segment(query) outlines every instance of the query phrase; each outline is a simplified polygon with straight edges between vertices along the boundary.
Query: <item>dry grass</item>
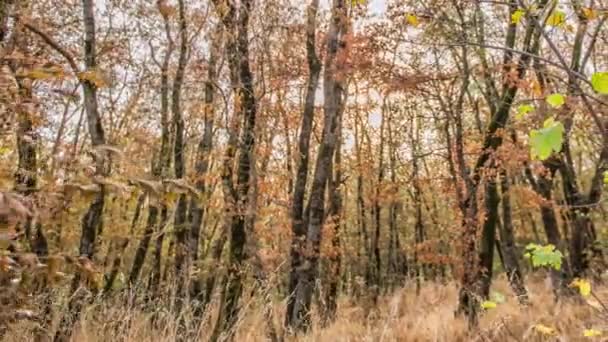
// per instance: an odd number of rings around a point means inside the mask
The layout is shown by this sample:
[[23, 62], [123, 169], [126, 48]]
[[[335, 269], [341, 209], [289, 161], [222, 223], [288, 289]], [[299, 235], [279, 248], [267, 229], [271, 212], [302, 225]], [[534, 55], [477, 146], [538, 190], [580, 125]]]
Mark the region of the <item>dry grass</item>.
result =
[[[591, 339], [582, 337], [584, 329], [594, 328], [599, 330], [608, 329], [608, 322], [590, 306], [581, 301], [573, 300], [561, 303], [554, 303], [551, 292], [542, 281], [529, 284], [531, 306], [521, 307], [511, 293], [505, 280], [497, 280], [492, 289], [506, 295], [506, 302], [482, 315], [478, 331], [468, 331], [466, 322], [453, 316], [457, 298], [457, 288], [455, 284], [444, 285], [425, 283], [417, 297], [414, 289], [407, 287], [383, 298], [375, 310], [364, 310], [365, 305], [344, 297], [340, 304], [338, 316], [334, 324], [321, 329], [317, 323], [308, 335], [288, 338], [288, 340], [307, 341], [474, 341], [582, 341]], [[135, 307], [121, 307], [102, 304], [88, 308], [81, 317], [81, 322], [73, 337], [73, 341], [175, 341], [177, 336], [183, 336], [186, 332], [178, 327], [172, 315], [167, 311], [145, 312]], [[267, 320], [263, 317], [261, 307], [256, 301], [245, 299], [241, 320], [237, 326], [236, 341], [266, 341]], [[7, 337], [6, 342], [30, 340], [33, 328], [24, 324], [16, 327]], [[205, 341], [210, 334], [215, 313], [211, 310], [198, 331], [201, 341]], [[537, 323], [554, 328], [557, 333], [553, 336], [543, 336], [533, 328]], [[279, 326], [284, 308], [284, 303], [277, 303], [274, 308], [275, 326]], [[595, 287], [595, 292], [608, 300], [608, 292], [605, 288]], [[187, 322], [191, 319], [187, 312], [183, 318]]]

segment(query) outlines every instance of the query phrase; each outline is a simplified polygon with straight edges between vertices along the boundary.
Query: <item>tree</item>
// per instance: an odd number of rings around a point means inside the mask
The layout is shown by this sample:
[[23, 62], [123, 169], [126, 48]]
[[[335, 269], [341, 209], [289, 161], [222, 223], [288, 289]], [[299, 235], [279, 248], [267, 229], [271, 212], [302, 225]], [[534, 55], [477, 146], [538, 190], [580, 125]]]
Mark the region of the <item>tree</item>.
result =
[[324, 78], [323, 82], [324, 94], [324, 129], [315, 166], [310, 195], [305, 213], [308, 213], [306, 241], [306, 256], [305, 261], [299, 272], [295, 293], [295, 302], [291, 322], [293, 328], [297, 330], [306, 330], [310, 324], [310, 309], [314, 286], [318, 273], [319, 250], [321, 239], [321, 230], [325, 217], [325, 193], [327, 181], [331, 174], [334, 152], [337, 142], [338, 113], [340, 106], [343, 88], [341, 80], [343, 67], [338, 56], [344, 48], [341, 38], [347, 23], [347, 7], [343, 0], [335, 0], [332, 4], [332, 16], [327, 38], [327, 50], [324, 65]]

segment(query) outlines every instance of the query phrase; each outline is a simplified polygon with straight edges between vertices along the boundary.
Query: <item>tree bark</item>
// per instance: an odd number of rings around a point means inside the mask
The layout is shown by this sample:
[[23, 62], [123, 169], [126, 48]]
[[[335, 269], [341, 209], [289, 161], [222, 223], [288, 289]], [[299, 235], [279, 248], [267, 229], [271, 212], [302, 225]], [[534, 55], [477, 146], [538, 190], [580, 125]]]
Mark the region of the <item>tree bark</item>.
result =
[[513, 228], [510, 191], [510, 182], [507, 173], [503, 170], [500, 175], [501, 179], [501, 191], [502, 197], [501, 201], [502, 207], [502, 225], [499, 230], [503, 260], [508, 280], [520, 303], [523, 304], [528, 304], [528, 295], [524, 284], [524, 280], [519, 263], [518, 253], [515, 242], [515, 237]]
[[[224, 0], [214, 0], [215, 7], [221, 18], [228, 36], [228, 53], [233, 85], [238, 81], [235, 94], [237, 103], [235, 115], [242, 118], [242, 131], [236, 170], [236, 176], [237, 182], [235, 187], [228, 185], [228, 191], [232, 198], [228, 200], [228, 206], [234, 206], [235, 211], [231, 219], [230, 228], [230, 244], [229, 265], [226, 283], [221, 294], [220, 312], [218, 316], [211, 340], [216, 342], [223, 332], [231, 339], [234, 333], [233, 329], [238, 319], [239, 309], [239, 301], [243, 290], [244, 266], [246, 255], [244, 247], [247, 239], [246, 225], [250, 199], [249, 195], [251, 174], [255, 144], [255, 136], [257, 105], [254, 91], [253, 76], [250, 68], [249, 57], [249, 36], [248, 32], [249, 20], [253, 4], [251, 0], [242, 0], [239, 7], [238, 20], [235, 21], [236, 7], [232, 1]], [[224, 181], [231, 183], [227, 177], [231, 177], [231, 173], [225, 175]]]
[[[188, 41], [187, 32], [186, 9], [183, 0], [178, 1], [180, 47], [179, 51], [178, 64], [172, 88], [172, 105], [173, 123], [175, 130], [174, 155], [174, 170], [176, 179], [183, 179], [185, 176], [185, 158], [184, 123], [181, 100], [181, 92], [183, 84], [185, 71], [187, 64]], [[176, 313], [179, 314], [186, 292], [189, 287], [188, 271], [190, 267], [189, 233], [187, 219], [187, 209], [188, 203], [186, 195], [180, 193], [174, 217], [175, 243], [175, 271], [177, 283], [176, 294]]]
[[342, 133], [344, 106], [345, 99], [339, 99], [340, 103], [338, 113], [337, 143], [334, 154], [334, 162], [332, 174], [328, 180], [328, 198], [329, 200], [328, 217], [333, 226], [333, 231], [331, 243], [332, 248], [328, 260], [328, 273], [327, 275], [329, 279], [325, 297], [325, 307], [322, 311], [322, 324], [326, 326], [334, 321], [336, 316], [338, 293], [342, 268], [342, 260], [341, 239], [343, 207], [343, 198], [341, 190], [342, 181], [342, 142], [343, 138]]
[[[118, 250], [115, 255], [112, 264], [111, 270], [109, 274], [105, 277], [106, 281], [103, 291], [105, 295], [111, 291], [115, 281], [117, 277], [121, 267], [123, 254], [127, 247], [129, 243], [129, 239], [125, 237], [121, 243], [117, 244]], [[141, 210], [145, 201], [146, 195], [142, 194], [138, 197], [133, 217], [131, 224], [131, 236], [133, 235], [141, 214]]]
[[371, 284], [373, 294], [372, 294], [374, 303], [376, 304], [379, 296], [382, 284], [382, 276], [381, 271], [382, 267], [382, 263], [380, 251], [381, 221], [382, 208], [380, 202], [380, 190], [383, 185], [385, 172], [384, 159], [384, 135], [386, 104], [385, 102], [382, 107], [381, 115], [380, 136], [380, 140], [378, 154], [378, 170], [373, 210], [374, 220], [374, 234], [372, 240], [372, 252], [373, 250], [372, 271], [373, 276]]
[[308, 226], [306, 238], [306, 254], [305, 262], [298, 272], [298, 282], [296, 286], [295, 303], [292, 320], [292, 328], [298, 331], [310, 328], [310, 310], [315, 281], [318, 275], [318, 266], [321, 237], [321, 230], [325, 216], [325, 195], [326, 185], [333, 162], [334, 151], [337, 141], [338, 114], [343, 90], [341, 79], [345, 76], [340, 74], [343, 68], [341, 60], [337, 57], [344, 47], [341, 43], [341, 36], [346, 25], [347, 15], [347, 8], [344, 0], [334, 0], [332, 6], [332, 16], [327, 38], [327, 51], [324, 64], [324, 127], [315, 167], [310, 196], [308, 202]]
[[[195, 263], [199, 260], [199, 254], [200, 236], [205, 213], [204, 201], [208, 201], [211, 194], [208, 188], [206, 177], [210, 167], [210, 156], [213, 145], [213, 137], [215, 114], [214, 105], [215, 89], [215, 85], [217, 78], [217, 63], [219, 55], [222, 32], [222, 24], [219, 22], [211, 39], [211, 45], [208, 66], [207, 77], [204, 94], [205, 101], [204, 110], [204, 132], [197, 149], [197, 159], [195, 167], [196, 175], [196, 187], [203, 198], [197, 200], [192, 198], [190, 205], [189, 222], [191, 223], [190, 236], [190, 247], [192, 261]], [[201, 279], [195, 279], [190, 290], [192, 298], [198, 301], [198, 306], [205, 302], [204, 298], [205, 294], [203, 284]]]
[[[169, 176], [172, 152], [171, 154], [170, 138], [172, 131], [169, 118], [169, 109], [170, 103], [169, 94], [170, 90], [169, 81], [169, 69], [171, 58], [174, 48], [174, 44], [171, 34], [169, 18], [166, 12], [162, 11], [160, 7], [161, 2], [157, 2], [159, 11], [163, 19], [167, 44], [162, 63], [159, 63], [161, 76], [160, 93], [161, 105], [160, 112], [161, 134], [160, 149], [158, 159], [152, 158], [152, 176], [154, 180], [161, 181]], [[155, 231], [162, 229], [166, 221], [167, 211], [167, 206], [162, 198], [157, 200], [152, 196], [159, 196], [159, 194], [152, 194], [149, 199], [148, 217], [144, 233], [140, 241], [135, 254], [129, 277], [129, 288], [136, 285], [142, 268], [144, 264], [151, 239]], [[161, 232], [157, 238], [157, 252], [155, 252], [155, 258], [160, 258], [163, 244], [164, 234]], [[160, 259], [155, 259], [153, 273], [161, 274], [160, 268], [161, 264]], [[161, 219], [159, 225], [159, 212], [164, 219]], [[152, 279], [153, 283], [156, 279], [153, 275]]]
[[[567, 250], [559, 229], [557, 218], [553, 205], [552, 193], [553, 191], [553, 180], [557, 170], [554, 164], [550, 160], [544, 163], [549, 168], [546, 175], [542, 175], [535, 179], [529, 166], [525, 165], [525, 172], [527, 178], [535, 192], [542, 196], [543, 201], [540, 205], [541, 216], [546, 237], [548, 242], [556, 247], [562, 254]], [[561, 270], [551, 269], [551, 279], [554, 292], [557, 297], [563, 294], [569, 293], [568, 287], [572, 278], [568, 259], [563, 257]]]
[[[502, 95], [485, 132], [482, 145], [483, 149], [474, 166], [471, 173], [472, 186], [464, 201], [466, 212], [463, 222], [462, 240], [464, 244], [463, 249], [463, 257], [464, 269], [459, 296], [458, 312], [465, 313], [471, 326], [477, 325], [477, 313], [479, 306], [476, 299], [478, 278], [479, 272], [469, 271], [475, 269], [477, 256], [475, 252], [475, 240], [477, 229], [476, 193], [482, 176], [482, 170], [502, 143], [502, 137], [496, 134], [499, 129], [503, 129], [508, 121], [510, 110], [519, 87], [515, 84], [505, 84]], [[537, 30], [534, 25], [528, 24], [523, 42], [524, 50], [527, 54], [521, 55], [516, 67], [517, 79], [523, 79], [529, 67], [532, 55], [539, 53], [541, 28]], [[544, 8], [548, 0], [542, 0], [538, 9]], [[536, 19], [539, 14], [531, 14]]]
[[477, 269], [478, 274], [477, 277], [480, 283], [479, 295], [484, 299], [489, 298], [489, 295], [493, 272], [494, 251], [497, 221], [499, 220], [498, 213], [498, 207], [499, 201], [497, 185], [494, 177], [490, 177], [486, 180], [484, 201], [485, 203], [485, 220], [483, 225], [482, 236], [479, 253], [479, 265]]
[[304, 207], [306, 187], [308, 177], [311, 133], [314, 118], [315, 100], [315, 95], [318, 87], [321, 68], [321, 63], [316, 53], [316, 20], [319, 0], [312, 0], [307, 9], [306, 43], [307, 59], [309, 72], [298, 145], [297, 164], [297, 171], [291, 206], [292, 232], [293, 236], [290, 250], [291, 268], [289, 277], [287, 307], [285, 318], [285, 326], [292, 326], [295, 303], [295, 293], [299, 275], [298, 268], [302, 267], [304, 245], [305, 241], [307, 224], [305, 218]]
[[[97, 234], [101, 231], [103, 210], [105, 203], [105, 187], [100, 183], [98, 192], [82, 220], [82, 232], [79, 251], [80, 257], [92, 259], [95, 253]], [[98, 108], [97, 93], [97, 87], [94, 82], [86, 79], [80, 80], [83, 89], [85, 110], [89, 133], [93, 147], [105, 145], [105, 136], [103, 126]], [[96, 40], [94, 6], [94, 0], [82, 0], [84, 33], [84, 56], [86, 71], [95, 71], [97, 66], [96, 59]], [[72, 327], [80, 313], [83, 305], [83, 299], [75, 294], [71, 297], [68, 314], [64, 315], [54, 339], [58, 341], [67, 341], [70, 336]], [[109, 169], [105, 162], [104, 152], [98, 152], [95, 158], [95, 176], [103, 177], [107, 176]], [[72, 285], [72, 294], [78, 289], [81, 278], [77, 274]]]

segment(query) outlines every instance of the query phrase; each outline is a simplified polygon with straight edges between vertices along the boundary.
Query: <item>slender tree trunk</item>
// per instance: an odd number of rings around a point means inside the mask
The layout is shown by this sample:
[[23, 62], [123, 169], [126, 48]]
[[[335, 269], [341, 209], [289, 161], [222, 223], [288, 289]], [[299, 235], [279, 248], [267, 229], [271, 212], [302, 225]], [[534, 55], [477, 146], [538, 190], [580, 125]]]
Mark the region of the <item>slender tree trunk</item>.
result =
[[[148, 211], [148, 216], [145, 228], [142, 237], [136, 250], [128, 280], [128, 285], [130, 289], [136, 286], [140, 273], [144, 263], [148, 248], [158, 220], [158, 214], [159, 210], [157, 206], [150, 204]], [[149, 200], [151, 203], [152, 199]]]
[[[109, 274], [105, 277], [106, 281], [103, 292], [108, 294], [112, 289], [112, 288], [120, 270], [120, 266], [122, 265], [122, 260], [123, 254], [127, 247], [129, 243], [129, 238], [124, 238], [123, 241], [117, 244], [118, 248], [113, 259], [111, 270]], [[138, 198], [135, 209], [133, 217], [131, 224], [131, 232], [130, 236], [133, 236], [133, 234], [137, 225], [146, 196], [147, 195], [141, 194]]]
[[[601, 134], [602, 148], [597, 165], [596, 172], [592, 179], [592, 184], [587, 195], [581, 190], [578, 183], [570, 146], [570, 134], [574, 120], [572, 115], [564, 118], [565, 131], [562, 148], [562, 162], [560, 166], [560, 173], [562, 177], [563, 190], [567, 205], [566, 214], [572, 229], [572, 235], [570, 247], [570, 258], [573, 277], [583, 277], [589, 268], [591, 259], [595, 257], [602, 259], [602, 251], [594, 245], [596, 238], [595, 228], [590, 217], [591, 210], [599, 200], [600, 196], [595, 196], [601, 192], [601, 185], [604, 172], [608, 170], [608, 132], [605, 121], [598, 123]], [[573, 8], [578, 19], [578, 23], [571, 56], [570, 68], [573, 72], [569, 74], [568, 85], [568, 97], [575, 97], [580, 91], [580, 81], [573, 74], [579, 72], [583, 66], [583, 48], [590, 21], [582, 5], [577, 2], [572, 2]], [[594, 110], [588, 103], [583, 93], [582, 98], [588, 110]], [[590, 52], [596, 40], [593, 40], [588, 48]]]
[[494, 177], [488, 177], [485, 186], [485, 194], [484, 198], [485, 206], [485, 220], [483, 225], [482, 236], [479, 253], [479, 264], [478, 269], [479, 275], [477, 276], [480, 282], [479, 294], [483, 299], [487, 299], [489, 295], [493, 273], [494, 250], [496, 233], [496, 227], [499, 219], [498, 214], [498, 205], [500, 200], [498, 194], [497, 185]]
[[[214, 105], [215, 89], [215, 85], [217, 78], [217, 63], [219, 55], [223, 24], [218, 23], [211, 41], [207, 77], [207, 81], [205, 82], [204, 133], [198, 145], [197, 160], [195, 167], [196, 173], [196, 187], [199, 191], [202, 197], [198, 200], [192, 198], [190, 205], [189, 223], [191, 223], [190, 236], [190, 242], [191, 258], [194, 263], [198, 262], [199, 256], [200, 235], [203, 228], [202, 225], [205, 213], [204, 203], [209, 200], [210, 194], [207, 183], [206, 177], [210, 167], [210, 154], [213, 147], [213, 135], [215, 115]], [[202, 279], [195, 279], [190, 290], [192, 298], [198, 301], [198, 305], [204, 304], [205, 288], [204, 290]], [[197, 320], [200, 315], [204, 311], [198, 311]], [[209, 292], [206, 296], [210, 296]]]
[[[398, 200], [396, 196], [391, 201], [389, 209], [389, 231], [390, 235], [389, 250], [389, 258], [388, 256], [389, 267], [388, 271], [392, 276], [392, 286], [395, 286], [403, 281], [400, 277], [407, 273], [402, 273], [401, 267], [404, 257], [404, 253], [401, 249], [399, 238], [398, 223]], [[391, 113], [387, 121], [388, 141], [389, 165], [391, 186], [396, 188], [397, 184], [396, 145], [394, 140], [393, 125], [393, 118]]]
[[[172, 131], [169, 118], [169, 109], [170, 103], [169, 94], [170, 90], [169, 81], [169, 69], [171, 58], [174, 48], [174, 44], [171, 35], [169, 17], [159, 6], [159, 11], [163, 19], [167, 44], [166, 50], [163, 57], [162, 63], [159, 64], [161, 75], [160, 93], [161, 103], [160, 115], [161, 129], [161, 136], [160, 149], [158, 159], [152, 158], [152, 176], [154, 180], [161, 181], [169, 176], [172, 153], [171, 154], [170, 138]], [[151, 239], [154, 232], [163, 228], [166, 221], [168, 208], [163, 199], [156, 200], [153, 196], [159, 197], [159, 194], [152, 194], [149, 199], [148, 217], [144, 233], [140, 241], [135, 254], [129, 277], [129, 288], [136, 285], [142, 268], [144, 264]], [[160, 257], [161, 257], [164, 234], [160, 233], [157, 238], [156, 244], [155, 259], [151, 281], [153, 288], [158, 286], [158, 283], [154, 284], [156, 281], [160, 281], [160, 275], [157, 279], [154, 274], [161, 274], [161, 264]], [[159, 213], [162, 217], [159, 223]]]
[[[536, 192], [543, 197], [543, 201], [540, 205], [541, 216], [548, 243], [553, 244], [560, 252], [565, 253], [566, 247], [560, 233], [556, 214], [552, 203], [553, 181], [556, 170], [549, 162], [544, 164], [551, 167], [545, 175], [541, 175], [535, 180], [530, 169], [527, 165], [525, 170], [528, 180]], [[562, 266], [560, 270], [551, 269], [551, 278], [554, 291], [556, 297], [565, 294], [569, 293], [568, 288], [572, 278], [568, 259], [563, 258], [562, 262]]]
[[[82, 220], [82, 232], [79, 251], [80, 257], [92, 259], [95, 253], [97, 234], [101, 231], [103, 210], [105, 203], [105, 192], [104, 185], [100, 184], [100, 188], [93, 201]], [[92, 81], [84, 79], [80, 81], [83, 89], [85, 110], [92, 146], [97, 147], [105, 144], [105, 135], [98, 108], [97, 95], [97, 87]], [[96, 40], [94, 6], [94, 0], [82, 0], [84, 33], [84, 58], [87, 71], [93, 71], [97, 68], [96, 57]], [[70, 299], [68, 313], [63, 317], [55, 337], [55, 341], [68, 341], [73, 325], [78, 318], [84, 304], [81, 296], [75, 293]], [[102, 151], [95, 157], [95, 172], [98, 177], [106, 177], [109, 169]], [[72, 285], [73, 294], [78, 289], [81, 277], [76, 276]]]
[[154, 298], [158, 298], [160, 294], [160, 289], [162, 274], [162, 255], [164, 243], [165, 234], [165, 230], [168, 220], [168, 209], [166, 205], [162, 205], [160, 211], [160, 217], [158, 233], [155, 243], [155, 248], [153, 256], [154, 256], [152, 268], [152, 273], [150, 279], [150, 285], [149, 287], [150, 297]]
[[411, 148], [413, 186], [414, 189], [412, 198], [415, 206], [415, 224], [414, 228], [415, 238], [414, 261], [416, 284], [416, 294], [419, 294], [421, 289], [421, 282], [424, 275], [424, 269], [418, 257], [418, 250], [425, 239], [425, 233], [422, 208], [423, 201], [420, 180], [418, 147], [420, 143], [419, 127], [420, 123], [416, 113], [414, 113], [412, 118], [411, 137], [412, 146]]
[[[185, 158], [184, 123], [181, 100], [181, 93], [187, 61], [188, 44], [186, 14], [185, 13], [186, 9], [183, 0], [178, 0], [180, 49], [179, 50], [178, 64], [173, 84], [172, 95], [172, 105], [173, 123], [175, 130], [174, 159], [174, 168], [176, 180], [185, 178]], [[190, 267], [189, 233], [187, 219], [187, 210], [188, 202], [185, 193], [179, 196], [174, 218], [175, 242], [175, 271], [177, 283], [176, 296], [176, 314], [179, 314], [186, 292], [189, 287], [189, 282], [188, 271]]]
[[285, 321], [285, 326], [292, 326], [294, 318], [295, 294], [299, 273], [298, 269], [302, 266], [303, 258], [302, 254], [306, 237], [307, 223], [305, 219], [304, 206], [306, 187], [308, 177], [310, 146], [315, 105], [315, 95], [318, 87], [321, 68], [321, 64], [316, 52], [316, 20], [319, 0], [311, 0], [307, 10], [306, 44], [307, 58], [309, 73], [298, 146], [297, 163], [297, 170], [291, 206], [292, 231], [293, 237], [290, 251], [291, 263], [291, 269], [289, 277], [287, 307]]
[[357, 230], [360, 244], [362, 248], [358, 252], [363, 252], [364, 260], [360, 260], [360, 262], [364, 262], [365, 267], [363, 269], [365, 280], [367, 285], [371, 284], [372, 276], [371, 268], [372, 266], [370, 262], [371, 256], [370, 250], [371, 248], [367, 226], [367, 206], [365, 202], [364, 189], [363, 169], [361, 151], [362, 147], [361, 139], [359, 137], [359, 118], [357, 118], [354, 125], [355, 127], [354, 137], [355, 143], [355, 155], [357, 168], [356, 191], [357, 223]]
[[308, 205], [309, 212], [306, 245], [306, 261], [299, 271], [298, 282], [296, 286], [295, 303], [292, 320], [292, 327], [298, 330], [307, 330], [310, 326], [310, 309], [314, 287], [318, 274], [318, 266], [321, 237], [321, 230], [325, 216], [325, 195], [326, 185], [333, 162], [334, 151], [337, 143], [337, 135], [338, 117], [343, 89], [340, 79], [345, 76], [338, 74], [343, 71], [342, 59], [337, 58], [338, 54], [343, 52], [344, 47], [341, 43], [341, 35], [344, 31], [347, 19], [347, 8], [344, 0], [334, 0], [332, 6], [332, 16], [327, 38], [327, 51], [325, 60], [324, 83], [324, 128], [316, 163]]
[[[33, 102], [33, 96], [31, 86], [26, 85], [26, 83], [18, 79], [18, 83], [20, 107], [24, 109], [18, 113], [17, 141], [18, 159], [18, 168], [15, 174], [15, 190], [25, 196], [31, 196], [37, 191], [38, 167], [37, 155], [36, 151], [38, 139], [38, 135], [31, 118], [32, 113], [28, 113], [27, 110]], [[31, 251], [40, 256], [46, 256], [48, 253], [48, 243], [43, 231], [41, 222], [35, 222], [34, 217], [28, 217], [24, 224], [25, 236]], [[18, 45], [23, 45], [20, 41]], [[35, 232], [31, 231], [35, 228]]]
[[232, 217], [230, 228], [230, 243], [229, 265], [226, 284], [222, 290], [221, 297], [220, 310], [211, 340], [216, 342], [224, 332], [231, 339], [234, 333], [233, 329], [238, 319], [239, 309], [239, 301], [243, 290], [244, 262], [246, 257], [245, 248], [247, 237], [246, 224], [250, 199], [249, 193], [250, 189], [251, 170], [253, 166], [253, 155], [255, 148], [255, 134], [257, 107], [254, 89], [253, 76], [250, 68], [249, 57], [249, 20], [253, 4], [251, 0], [241, 0], [238, 18], [235, 22], [236, 10], [232, 2], [214, 0], [216, 9], [221, 16], [228, 35], [233, 35], [228, 43], [229, 61], [233, 80], [239, 79], [237, 91], [238, 104], [236, 113], [241, 116], [243, 127], [236, 171], [237, 185], [229, 189], [233, 196], [233, 205], [236, 211]]
[[373, 260], [372, 265], [373, 263], [373, 284], [372, 282], [373, 300], [376, 304], [380, 293], [382, 285], [382, 277], [381, 270], [382, 266], [380, 248], [381, 224], [381, 218], [382, 210], [380, 202], [380, 190], [383, 186], [385, 169], [384, 162], [384, 134], [385, 118], [386, 104], [383, 104], [380, 131], [380, 140], [378, 154], [379, 161], [378, 166], [378, 171], [373, 210], [374, 218], [374, 235], [372, 240]]
[[328, 217], [331, 221], [334, 229], [332, 236], [331, 244], [332, 248], [328, 260], [328, 274], [329, 282], [325, 296], [325, 307], [322, 312], [322, 324], [326, 325], [334, 321], [336, 316], [339, 285], [342, 267], [342, 261], [341, 238], [343, 197], [341, 192], [342, 176], [342, 132], [344, 105], [345, 99], [340, 99], [337, 134], [338, 140], [335, 151], [333, 171], [333, 175], [328, 180], [328, 194], [329, 200]]
[[515, 238], [512, 219], [510, 188], [510, 182], [507, 173], [503, 170], [500, 175], [501, 179], [502, 209], [502, 225], [499, 229], [499, 232], [504, 265], [509, 282], [520, 303], [523, 304], [528, 304], [528, 295], [524, 284], [524, 280], [519, 263], [518, 253], [515, 242]]
[[[471, 326], [477, 325], [477, 313], [479, 305], [476, 299], [478, 277], [482, 273], [468, 270], [475, 270], [477, 255], [475, 251], [475, 239], [478, 227], [476, 204], [476, 194], [482, 175], [482, 170], [502, 143], [502, 137], [496, 134], [497, 130], [504, 128], [508, 120], [512, 105], [519, 87], [515, 84], [506, 84], [495, 111], [484, 134], [483, 149], [472, 170], [470, 190], [464, 202], [466, 210], [466, 214], [463, 223], [462, 241], [464, 242], [463, 253], [464, 270], [460, 289], [458, 312], [465, 313]], [[518, 79], [524, 79], [530, 64], [531, 56], [537, 53], [540, 47], [540, 29], [536, 30], [534, 25], [528, 24], [523, 42], [524, 50], [530, 54], [521, 55], [515, 70]], [[540, 10], [547, 4], [547, 0], [542, 0], [539, 6]], [[533, 14], [534, 20], [537, 20], [538, 14]]]

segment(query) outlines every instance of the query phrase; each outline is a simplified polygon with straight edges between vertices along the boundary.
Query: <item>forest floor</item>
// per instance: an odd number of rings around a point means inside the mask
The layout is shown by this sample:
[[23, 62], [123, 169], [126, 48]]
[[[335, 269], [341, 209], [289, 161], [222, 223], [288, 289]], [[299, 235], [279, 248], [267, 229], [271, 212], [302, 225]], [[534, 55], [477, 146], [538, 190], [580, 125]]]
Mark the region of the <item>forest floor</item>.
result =
[[[545, 280], [529, 280], [527, 285], [530, 297], [530, 306], [520, 306], [503, 278], [493, 283], [493, 291], [505, 300], [481, 315], [479, 329], [470, 332], [464, 319], [453, 316], [457, 300], [458, 289], [455, 283], [446, 284], [424, 283], [418, 296], [414, 286], [400, 289], [390, 295], [382, 297], [375, 309], [370, 310], [363, 300], [357, 303], [348, 298], [341, 298], [337, 319], [332, 325], [321, 329], [317, 323], [309, 334], [297, 337], [288, 337], [286, 341], [450, 341], [608, 341], [608, 317], [602, 316], [600, 304], [594, 296], [598, 297], [603, 303], [608, 303], [608, 288], [595, 286], [592, 296], [585, 300], [574, 299], [558, 303], [554, 302], [552, 292]], [[81, 318], [81, 322], [73, 337], [73, 341], [84, 342], [111, 341], [139, 342], [150, 341], [175, 341], [177, 336], [183, 336], [184, 332], [176, 323], [169, 312], [160, 310], [155, 313], [146, 313], [132, 307], [110, 306], [106, 304], [88, 308]], [[235, 341], [268, 341], [266, 336], [268, 323], [262, 306], [245, 300]], [[19, 342], [33, 340], [32, 325], [25, 324], [16, 327], [7, 337], [6, 342]], [[206, 318], [199, 331], [200, 341], [206, 341], [215, 320]], [[286, 303], [282, 302], [274, 306], [275, 326], [279, 327]], [[584, 332], [591, 329], [603, 335], [598, 337], [584, 337]], [[152, 317], [162, 318], [152, 325]]]

